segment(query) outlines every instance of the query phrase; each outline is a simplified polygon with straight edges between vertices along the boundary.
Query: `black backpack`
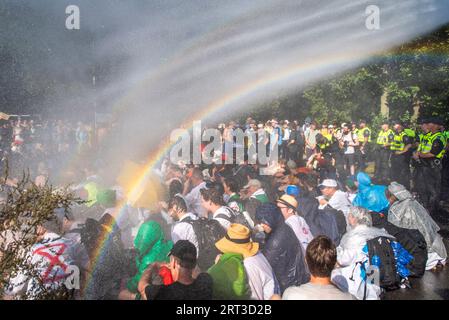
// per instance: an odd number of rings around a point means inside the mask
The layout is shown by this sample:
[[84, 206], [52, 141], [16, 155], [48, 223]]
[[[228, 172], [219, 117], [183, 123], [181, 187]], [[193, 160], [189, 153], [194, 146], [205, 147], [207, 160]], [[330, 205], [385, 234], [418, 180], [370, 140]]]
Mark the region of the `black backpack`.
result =
[[388, 238], [380, 236], [373, 239], [367, 241], [368, 253], [370, 264], [373, 264], [373, 257], [378, 255], [380, 262], [379, 270], [380, 272], [380, 287], [386, 290], [393, 290], [398, 288], [400, 283], [400, 278], [397, 272], [396, 263], [395, 257], [393, 249], [391, 245], [392, 240]]
[[384, 228], [388, 233], [395, 237], [398, 242], [413, 256], [413, 260], [407, 265], [407, 269], [411, 272], [410, 277], [422, 277], [424, 274], [428, 256], [427, 249], [427, 245], [424, 237], [419, 230], [402, 228], [395, 225], [387, 221], [386, 217], [377, 213], [372, 213], [373, 226], [380, 228]]
[[385, 229], [386, 229], [388, 233], [395, 237], [398, 242], [413, 256], [413, 260], [407, 265], [407, 269], [411, 272], [410, 277], [423, 277], [425, 270], [428, 256], [427, 249], [427, 245], [424, 237], [419, 230], [411, 229], [407, 229], [398, 227], [390, 223], [388, 223]]
[[219, 214], [214, 218], [220, 218], [228, 221], [231, 223], [235, 223], [240, 224], [246, 227], [251, 231], [252, 229], [247, 220], [243, 214], [244, 213], [234, 211], [234, 210], [228, 207], [225, 207], [228, 212], [229, 212], [231, 217], [228, 216], [224, 214]]
[[215, 264], [215, 258], [220, 252], [215, 246], [216, 242], [225, 236], [225, 230], [218, 221], [213, 219], [208, 219], [203, 217], [195, 220], [188, 218], [182, 221], [188, 223], [192, 225], [194, 231], [198, 242], [198, 258], [197, 263], [200, 269], [204, 272], [208, 270], [211, 266]]

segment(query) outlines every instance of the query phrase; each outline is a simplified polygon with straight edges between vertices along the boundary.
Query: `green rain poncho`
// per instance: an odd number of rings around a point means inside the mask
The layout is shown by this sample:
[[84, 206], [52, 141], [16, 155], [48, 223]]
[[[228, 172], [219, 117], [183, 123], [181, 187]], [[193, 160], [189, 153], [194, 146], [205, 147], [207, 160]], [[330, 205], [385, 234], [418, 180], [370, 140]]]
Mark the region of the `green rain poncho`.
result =
[[220, 257], [219, 261], [208, 270], [209, 275], [213, 278], [213, 298], [217, 300], [231, 300], [250, 299], [251, 293], [243, 263], [243, 257], [241, 254], [229, 253], [225, 253]]
[[128, 281], [127, 288], [132, 292], [137, 292], [137, 286], [142, 274], [151, 263], [158, 262], [169, 262], [168, 254], [174, 244], [170, 241], [166, 241], [162, 229], [158, 223], [154, 221], [148, 221], [141, 226], [134, 241], [134, 246], [137, 252], [136, 263], [137, 269], [138, 271], [136, 275]]

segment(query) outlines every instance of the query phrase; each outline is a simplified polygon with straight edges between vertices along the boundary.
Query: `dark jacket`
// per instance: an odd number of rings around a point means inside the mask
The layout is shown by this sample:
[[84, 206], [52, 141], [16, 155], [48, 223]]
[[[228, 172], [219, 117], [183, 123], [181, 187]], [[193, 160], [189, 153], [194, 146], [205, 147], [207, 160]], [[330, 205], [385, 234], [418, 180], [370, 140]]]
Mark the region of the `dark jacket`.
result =
[[265, 203], [258, 207], [256, 213], [256, 221], [269, 225], [272, 230], [266, 237], [264, 246], [262, 251], [270, 264], [277, 279], [282, 293], [290, 286], [298, 286], [307, 283], [310, 277], [309, 272], [306, 266], [302, 247], [294, 232], [286, 223], [279, 208], [274, 203]]
[[281, 222], [274, 229], [267, 238], [263, 251], [263, 253], [269, 262], [278, 281], [282, 294], [289, 286], [298, 286], [307, 283], [310, 277], [309, 272], [305, 264], [305, 258], [300, 244], [294, 232], [285, 222]]
[[317, 199], [310, 197], [300, 197], [298, 200], [298, 212], [300, 212], [309, 226], [311, 233], [315, 236], [324, 235], [330, 238], [336, 246], [339, 244], [342, 236], [346, 231], [346, 221], [342, 212], [327, 206], [323, 210], [319, 209], [319, 203]]

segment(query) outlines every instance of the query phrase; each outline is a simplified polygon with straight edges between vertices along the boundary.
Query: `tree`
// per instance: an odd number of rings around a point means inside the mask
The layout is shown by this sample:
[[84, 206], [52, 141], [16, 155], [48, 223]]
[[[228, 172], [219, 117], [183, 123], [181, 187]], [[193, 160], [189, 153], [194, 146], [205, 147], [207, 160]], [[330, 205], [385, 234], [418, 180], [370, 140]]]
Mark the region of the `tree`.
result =
[[[30, 180], [29, 174], [25, 173], [19, 181], [12, 181], [8, 176], [7, 168], [1, 180], [1, 188], [2, 200], [0, 206], [1, 210], [0, 221], [0, 296], [4, 291], [9, 282], [20, 270], [39, 280], [37, 291], [41, 292], [36, 298], [34, 295], [33, 299], [56, 299], [67, 298], [67, 291], [55, 292], [50, 292], [46, 291], [43, 283], [41, 277], [29, 262], [26, 254], [37, 241], [36, 228], [54, 215], [54, 210], [58, 208], [69, 210], [72, 205], [84, 202], [76, 197], [65, 188], [56, 190], [50, 185], [39, 186]], [[30, 297], [25, 295], [20, 298], [26, 299]]]

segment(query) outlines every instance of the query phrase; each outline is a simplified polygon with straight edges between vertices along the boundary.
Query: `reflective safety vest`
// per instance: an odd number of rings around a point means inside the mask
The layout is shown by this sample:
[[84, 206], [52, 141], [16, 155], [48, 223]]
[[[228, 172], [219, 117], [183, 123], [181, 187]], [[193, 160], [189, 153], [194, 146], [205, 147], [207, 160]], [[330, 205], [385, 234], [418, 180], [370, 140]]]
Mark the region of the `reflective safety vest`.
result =
[[371, 142], [371, 129], [367, 127], [366, 127], [362, 129], [357, 129], [357, 133], [359, 142], [362, 143], [366, 140], [365, 139], [364, 133], [367, 131], [369, 132], [368, 141], [369, 142]]
[[440, 139], [443, 143], [443, 148], [441, 152], [439, 154], [435, 155], [435, 158], [440, 159], [444, 156], [445, 152], [446, 142], [446, 140], [442, 133], [443, 132], [437, 132], [432, 134], [431, 132], [426, 135], [426, 136], [424, 140], [424, 143], [420, 144], [421, 150], [418, 147], [418, 151], [420, 151], [423, 153], [430, 153], [433, 144], [436, 139]]
[[395, 151], [402, 151], [405, 149], [405, 145], [403, 141], [404, 136], [408, 136], [407, 135], [403, 130], [401, 133], [397, 134], [394, 135], [394, 138], [392, 143], [390, 147], [390, 150]]
[[330, 133], [327, 134], [323, 136], [327, 139], [326, 147], [329, 147], [331, 144], [333, 139], [333, 135]]
[[[422, 152], [426, 148], [428, 148], [424, 146], [426, 146], [429, 138], [430, 138], [431, 134], [431, 132], [430, 132], [426, 134], [421, 134], [419, 135], [420, 139], [420, 142], [418, 146], [417, 151]], [[430, 149], [429, 150], [430, 152]]]
[[410, 137], [411, 138], [415, 139], [416, 137], [416, 132], [414, 130], [407, 128], [406, 127], [403, 131], [407, 134], [406, 135]]
[[390, 129], [386, 131], [386, 132], [382, 130], [379, 132], [377, 140], [377, 144], [380, 145], [385, 146], [388, 142], [389, 144], [388, 138], [390, 135], [394, 135], [394, 132]]

